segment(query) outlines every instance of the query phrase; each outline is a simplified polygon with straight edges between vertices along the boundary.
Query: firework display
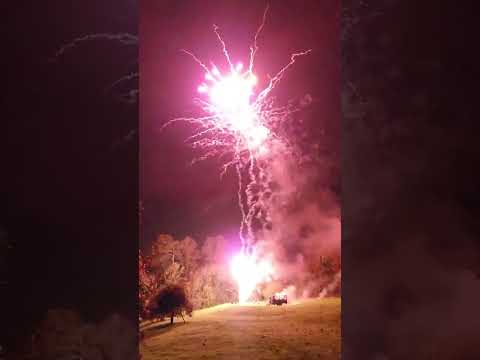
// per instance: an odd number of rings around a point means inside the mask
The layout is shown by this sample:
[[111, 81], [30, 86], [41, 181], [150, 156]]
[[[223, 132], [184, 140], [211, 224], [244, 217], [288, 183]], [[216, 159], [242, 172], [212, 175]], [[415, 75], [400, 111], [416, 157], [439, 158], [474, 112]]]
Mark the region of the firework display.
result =
[[268, 6], [263, 15], [263, 19], [254, 36], [253, 44], [250, 49], [248, 66], [232, 60], [219, 28], [214, 25], [214, 33], [219, 41], [228, 69], [223, 74], [215, 64], [208, 66], [190, 51], [182, 50], [188, 55], [203, 69], [205, 80], [196, 88], [201, 97], [194, 100], [203, 111], [202, 117], [183, 117], [170, 120], [163, 126], [166, 127], [180, 121], [190, 123], [196, 127], [196, 132], [187, 139], [191, 146], [201, 150], [202, 154], [197, 160], [203, 160], [215, 156], [229, 159], [223, 164], [222, 175], [230, 168], [235, 168], [238, 178], [238, 204], [242, 215], [239, 231], [242, 251], [231, 262], [232, 274], [238, 284], [239, 302], [246, 302], [258, 284], [271, 278], [274, 272], [271, 262], [259, 258], [255, 250], [256, 232], [254, 222], [268, 222], [268, 207], [261, 196], [268, 186], [268, 175], [265, 164], [279, 149], [284, 148], [289, 143], [278, 130], [291, 113], [298, 110], [291, 104], [284, 106], [276, 104], [272, 92], [282, 79], [285, 73], [295, 62], [298, 57], [308, 54], [311, 50], [296, 52], [290, 56], [290, 61], [262, 86], [262, 81], [254, 72], [254, 63], [258, 48], [258, 39], [264, 27], [268, 11]]

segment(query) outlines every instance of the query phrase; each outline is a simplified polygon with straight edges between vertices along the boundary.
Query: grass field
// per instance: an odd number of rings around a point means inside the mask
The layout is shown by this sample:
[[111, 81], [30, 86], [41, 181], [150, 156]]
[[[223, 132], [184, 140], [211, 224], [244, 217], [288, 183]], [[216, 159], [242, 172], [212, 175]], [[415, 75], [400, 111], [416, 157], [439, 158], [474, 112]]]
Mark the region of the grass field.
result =
[[244, 305], [226, 304], [194, 312], [193, 318], [186, 318], [186, 323], [177, 319], [172, 327], [167, 321], [142, 327], [145, 336], [140, 345], [142, 360], [179, 359], [238, 359], [247, 360], [300, 359], [340, 359], [341, 334], [340, 329], [340, 299], [335, 298], [302, 301], [298, 303], [279, 306], [266, 305], [262, 303]]

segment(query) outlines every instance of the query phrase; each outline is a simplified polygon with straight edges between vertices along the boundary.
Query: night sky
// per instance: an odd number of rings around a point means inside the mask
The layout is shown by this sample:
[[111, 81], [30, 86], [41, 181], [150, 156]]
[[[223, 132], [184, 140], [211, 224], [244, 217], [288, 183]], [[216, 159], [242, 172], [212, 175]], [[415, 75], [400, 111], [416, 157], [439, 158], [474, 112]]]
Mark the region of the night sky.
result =
[[[191, 58], [179, 50], [184, 49], [191, 51], [206, 62], [211, 60], [221, 68], [226, 65], [213, 29], [213, 24], [219, 26], [234, 61], [248, 62], [249, 48], [262, 17], [267, 2], [217, 1], [170, 1], [170, 6], [149, 0], [140, 3], [140, 62], [141, 176], [144, 230], [143, 247], [147, 248], [158, 233], [169, 233], [179, 238], [190, 235], [202, 242], [205, 236], [222, 234], [238, 245], [238, 229], [241, 214], [237, 204], [237, 180], [235, 171], [229, 171], [223, 179], [219, 177], [222, 163], [215, 159], [189, 165], [190, 161], [202, 154], [185, 144], [184, 139], [193, 134], [191, 125], [183, 124], [174, 125], [161, 133], [160, 128], [167, 120], [182, 116], [202, 114], [193, 103], [197, 87], [203, 80], [204, 72]], [[332, 144], [323, 144], [324, 148], [332, 152], [339, 149], [340, 109], [340, 94], [339, 2], [329, 1], [285, 1], [272, 3], [259, 43], [255, 71], [263, 81], [267, 74], [274, 74], [288, 62], [292, 53], [311, 48], [313, 53], [298, 60], [288, 72], [275, 93], [280, 104], [310, 94], [316, 101], [301, 115], [311, 138], [304, 141], [317, 141], [322, 130]]]
[[8, 82], [4, 84], [6, 131], [2, 131], [3, 138], [1, 187], [2, 211], [0, 222], [13, 246], [8, 257], [9, 266], [8, 285], [2, 295], [2, 323], [5, 319], [12, 325], [2, 327], [10, 339], [23, 334], [40, 319], [48, 308], [63, 307], [76, 309], [85, 319], [100, 319], [117, 310], [135, 321], [136, 283], [136, 267], [138, 240], [138, 146], [136, 133], [126, 142], [123, 138], [137, 128], [137, 106], [125, 104], [103, 90], [116, 79], [137, 69], [138, 46], [122, 47], [116, 43], [104, 41], [82, 44], [54, 62], [49, 60], [61, 46], [75, 37], [97, 32], [137, 32], [136, 2], [132, 1], [110, 2], [85, 1], [75, 2], [53, 1], [46, 3], [19, 3], [10, 9], [6, 21], [7, 33], [7, 68], [2, 69]]

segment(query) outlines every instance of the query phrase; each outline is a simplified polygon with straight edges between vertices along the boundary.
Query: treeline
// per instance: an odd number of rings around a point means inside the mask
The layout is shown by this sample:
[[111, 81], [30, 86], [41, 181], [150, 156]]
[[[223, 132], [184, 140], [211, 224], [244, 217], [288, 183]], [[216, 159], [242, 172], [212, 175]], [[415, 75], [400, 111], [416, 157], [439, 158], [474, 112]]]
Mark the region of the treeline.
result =
[[159, 303], [158, 294], [167, 294], [166, 289], [182, 288], [186, 294], [187, 300], [186, 308], [199, 309], [237, 300], [236, 287], [231, 278], [228, 266], [228, 261], [225, 257], [228, 252], [228, 245], [225, 239], [220, 236], [207, 238], [201, 247], [193, 237], [187, 237], [181, 240], [175, 239], [170, 235], [161, 234], [154, 241], [148, 254], [139, 253], [139, 291], [140, 319], [146, 319], [157, 316], [159, 313], [152, 313], [152, 302]]

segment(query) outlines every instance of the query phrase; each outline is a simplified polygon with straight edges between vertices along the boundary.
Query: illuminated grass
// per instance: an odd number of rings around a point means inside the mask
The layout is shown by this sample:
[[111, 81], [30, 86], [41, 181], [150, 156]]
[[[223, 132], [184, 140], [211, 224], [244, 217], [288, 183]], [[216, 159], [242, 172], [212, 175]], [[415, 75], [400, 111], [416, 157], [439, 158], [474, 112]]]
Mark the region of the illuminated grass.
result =
[[278, 307], [261, 304], [238, 305], [226, 304], [195, 312], [193, 318], [188, 318], [185, 325], [181, 319], [172, 326], [160, 323], [145, 330], [145, 339], [140, 346], [143, 360], [176, 359], [240, 359], [244, 360], [279, 359], [340, 359], [340, 298], [323, 299], [309, 300], [296, 304]]

